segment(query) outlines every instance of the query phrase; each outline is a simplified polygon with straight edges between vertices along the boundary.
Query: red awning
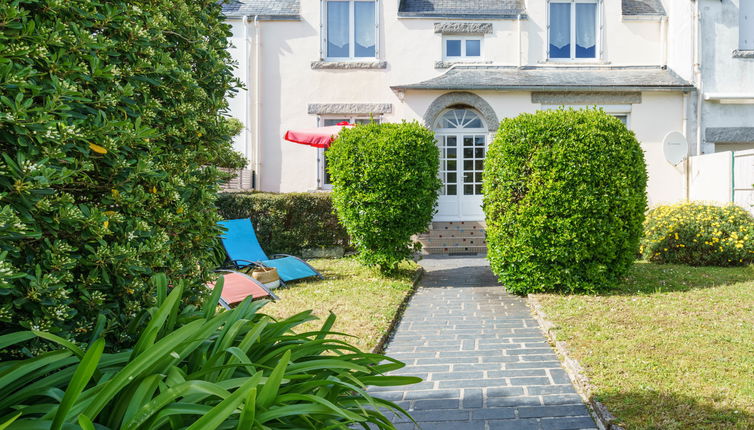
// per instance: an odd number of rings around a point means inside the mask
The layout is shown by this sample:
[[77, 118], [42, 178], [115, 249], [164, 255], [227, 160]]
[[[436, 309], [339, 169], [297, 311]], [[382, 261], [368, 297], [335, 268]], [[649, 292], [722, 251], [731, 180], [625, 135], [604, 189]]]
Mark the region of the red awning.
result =
[[345, 127], [352, 127], [355, 125], [343, 122], [333, 126], [314, 128], [310, 129], [290, 130], [286, 132], [284, 139], [291, 142], [307, 145], [319, 148], [329, 148], [331, 144], [335, 139], [341, 130]]

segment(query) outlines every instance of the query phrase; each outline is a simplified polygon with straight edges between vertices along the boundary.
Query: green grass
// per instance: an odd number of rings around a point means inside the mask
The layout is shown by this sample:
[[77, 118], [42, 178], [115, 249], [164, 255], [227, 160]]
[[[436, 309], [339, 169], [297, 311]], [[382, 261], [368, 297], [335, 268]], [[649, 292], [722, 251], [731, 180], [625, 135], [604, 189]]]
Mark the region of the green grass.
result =
[[[420, 266], [412, 262], [405, 262], [400, 265], [398, 273], [390, 277], [380, 274], [374, 270], [363, 266], [350, 257], [341, 259], [321, 259], [308, 261], [325, 276], [325, 280], [317, 279], [289, 284], [274, 291], [281, 299], [264, 307], [263, 312], [276, 317], [287, 317], [308, 309], [313, 309], [315, 314], [324, 320], [331, 310], [337, 317], [333, 330], [355, 336], [346, 340], [365, 351], [371, 351], [388, 329], [403, 301], [411, 289], [413, 280]], [[321, 326], [322, 322], [318, 321], [302, 325], [298, 329], [312, 329]]]
[[620, 287], [600, 295], [537, 295], [549, 320], [556, 324], [558, 338], [567, 342], [572, 355], [581, 363], [594, 388], [593, 393], [627, 429], [754, 429], [754, 268], [718, 268], [636, 263]]

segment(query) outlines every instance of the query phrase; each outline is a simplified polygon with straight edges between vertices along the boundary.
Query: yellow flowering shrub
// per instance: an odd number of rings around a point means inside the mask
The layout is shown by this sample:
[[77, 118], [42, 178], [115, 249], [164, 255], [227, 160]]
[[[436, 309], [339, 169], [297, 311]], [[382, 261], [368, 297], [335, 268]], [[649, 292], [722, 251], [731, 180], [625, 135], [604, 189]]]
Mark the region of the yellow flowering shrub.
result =
[[741, 207], [733, 205], [723, 207], [690, 202], [658, 207], [648, 212], [644, 225], [644, 236], [641, 243], [641, 253], [645, 259], [658, 263], [677, 263], [698, 266], [738, 266], [754, 263], [754, 217]]

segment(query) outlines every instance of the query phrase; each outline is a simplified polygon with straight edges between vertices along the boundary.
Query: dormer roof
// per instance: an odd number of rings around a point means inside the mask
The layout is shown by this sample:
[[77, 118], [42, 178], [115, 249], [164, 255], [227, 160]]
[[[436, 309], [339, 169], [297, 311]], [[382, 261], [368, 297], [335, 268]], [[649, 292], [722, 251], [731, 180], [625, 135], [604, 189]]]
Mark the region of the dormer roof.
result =
[[299, 0], [230, 0], [221, 2], [224, 15], [228, 17], [241, 17], [245, 15], [252, 17], [257, 16], [261, 20], [300, 20], [300, 4]]
[[483, 18], [487, 19], [502, 18], [514, 18], [525, 13], [524, 0], [401, 0], [399, 6], [398, 17], [433, 18]]
[[622, 15], [627, 16], [663, 16], [667, 14], [660, 0], [622, 0]]

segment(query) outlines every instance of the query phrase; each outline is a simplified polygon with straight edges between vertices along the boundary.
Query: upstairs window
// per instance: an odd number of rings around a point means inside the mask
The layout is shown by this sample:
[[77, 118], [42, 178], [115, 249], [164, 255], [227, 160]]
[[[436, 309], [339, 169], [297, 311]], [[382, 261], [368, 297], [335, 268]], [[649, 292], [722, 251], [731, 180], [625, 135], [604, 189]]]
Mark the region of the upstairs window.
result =
[[552, 59], [597, 59], [599, 35], [599, 12], [597, 0], [549, 0], [549, 19], [548, 28], [549, 32], [548, 57]]
[[323, 30], [325, 55], [327, 59], [336, 59], [377, 58], [377, 0], [361, 0], [339, 1], [328, 0], [323, 2], [324, 26]]
[[481, 58], [482, 44], [482, 38], [479, 36], [445, 36], [443, 39], [443, 55], [446, 60], [454, 61], [477, 60]]

